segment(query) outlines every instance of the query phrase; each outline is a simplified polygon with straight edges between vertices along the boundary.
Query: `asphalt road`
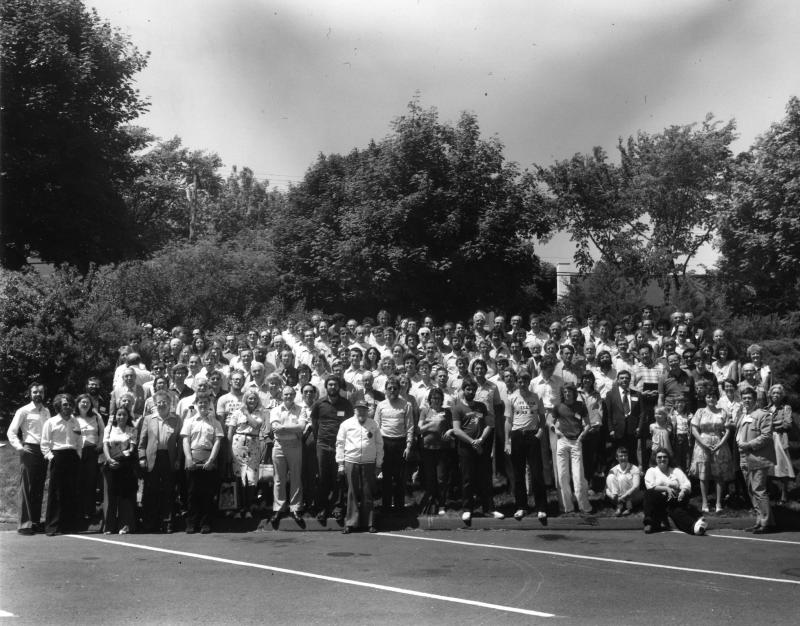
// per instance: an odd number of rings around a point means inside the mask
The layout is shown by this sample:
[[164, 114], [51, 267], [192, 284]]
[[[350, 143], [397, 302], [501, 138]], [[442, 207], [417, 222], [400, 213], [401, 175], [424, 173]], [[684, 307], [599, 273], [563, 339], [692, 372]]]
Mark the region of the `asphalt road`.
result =
[[726, 623], [796, 623], [795, 600], [800, 589], [800, 533], [784, 533], [758, 539], [740, 531], [724, 530], [702, 538], [672, 532], [646, 536], [640, 531], [544, 531], [489, 531], [465, 530], [343, 535], [339, 533], [260, 532], [201, 535], [163, 535], [23, 537], [14, 532], [0, 532], [0, 612], [12, 614], [7, 623], [64, 624], [246, 623], [369, 624], [557, 623], [561, 624]]

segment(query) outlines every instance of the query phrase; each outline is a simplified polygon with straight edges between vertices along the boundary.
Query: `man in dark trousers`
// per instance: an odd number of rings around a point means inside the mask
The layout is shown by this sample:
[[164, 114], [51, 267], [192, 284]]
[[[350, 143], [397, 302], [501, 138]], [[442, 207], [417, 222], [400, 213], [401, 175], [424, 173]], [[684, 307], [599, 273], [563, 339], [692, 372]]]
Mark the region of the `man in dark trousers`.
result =
[[617, 380], [604, 399], [604, 419], [608, 434], [608, 440], [611, 445], [611, 456], [608, 460], [607, 470], [615, 463], [614, 454], [619, 447], [624, 447], [628, 450], [629, 458], [633, 464], [638, 464], [637, 445], [637, 435], [640, 427], [641, 411], [640, 397], [637, 391], [630, 388], [631, 374], [627, 369], [617, 373]]
[[340, 382], [337, 376], [331, 375], [326, 378], [325, 383], [326, 396], [315, 402], [311, 410], [311, 420], [316, 446], [318, 469], [318, 480], [315, 507], [317, 511], [317, 520], [324, 525], [330, 511], [338, 522], [344, 519], [344, 493], [338, 477], [338, 466], [336, 460], [336, 439], [341, 423], [355, 414], [351, 402], [340, 395]]

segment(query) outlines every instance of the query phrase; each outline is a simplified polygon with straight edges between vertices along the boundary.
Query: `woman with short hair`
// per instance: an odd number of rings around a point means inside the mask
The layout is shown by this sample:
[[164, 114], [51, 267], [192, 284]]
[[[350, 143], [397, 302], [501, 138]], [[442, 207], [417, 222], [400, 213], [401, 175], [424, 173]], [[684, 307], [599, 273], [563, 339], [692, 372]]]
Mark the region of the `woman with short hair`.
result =
[[788, 450], [788, 433], [792, 426], [793, 422], [791, 406], [786, 402], [784, 385], [777, 384], [770, 387], [768, 394], [769, 400], [768, 412], [772, 415], [773, 429], [772, 434], [776, 456], [776, 463], [771, 469], [769, 474], [776, 479], [780, 492], [779, 504], [786, 505], [787, 499], [788, 481], [796, 477]]
[[691, 490], [691, 482], [682, 470], [672, 465], [670, 452], [663, 448], [658, 448], [654, 455], [656, 466], [648, 469], [645, 475], [644, 514], [644, 532], [648, 534], [662, 530], [669, 530], [669, 517], [678, 529], [688, 534], [703, 535], [707, 528], [707, 523], [697, 510], [688, 503]]

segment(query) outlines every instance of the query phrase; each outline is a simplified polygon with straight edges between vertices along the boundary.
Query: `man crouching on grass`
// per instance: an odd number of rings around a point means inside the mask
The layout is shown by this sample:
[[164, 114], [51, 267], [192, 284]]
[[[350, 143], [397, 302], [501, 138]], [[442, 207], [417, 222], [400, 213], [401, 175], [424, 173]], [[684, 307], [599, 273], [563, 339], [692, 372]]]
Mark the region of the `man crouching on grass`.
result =
[[348, 489], [347, 494], [347, 507], [343, 534], [349, 534], [353, 529], [366, 526], [371, 533], [377, 532], [374, 522], [374, 497], [376, 482], [376, 475], [380, 472], [383, 460], [383, 443], [380, 431], [375, 421], [368, 417], [369, 406], [362, 400], [355, 403], [355, 416], [344, 421], [339, 427], [336, 443], [336, 460], [340, 477], [346, 476]]

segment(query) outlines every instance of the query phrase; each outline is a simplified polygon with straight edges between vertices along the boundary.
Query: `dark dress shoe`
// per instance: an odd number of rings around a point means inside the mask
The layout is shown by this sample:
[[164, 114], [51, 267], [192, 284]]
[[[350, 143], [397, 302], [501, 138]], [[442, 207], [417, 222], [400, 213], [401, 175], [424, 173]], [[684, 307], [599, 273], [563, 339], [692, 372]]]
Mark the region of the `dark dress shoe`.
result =
[[351, 527], [347, 526], [343, 526], [345, 527], [342, 530], [342, 534], [350, 534], [351, 532]]

